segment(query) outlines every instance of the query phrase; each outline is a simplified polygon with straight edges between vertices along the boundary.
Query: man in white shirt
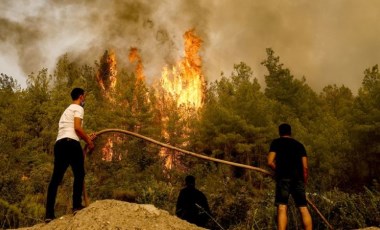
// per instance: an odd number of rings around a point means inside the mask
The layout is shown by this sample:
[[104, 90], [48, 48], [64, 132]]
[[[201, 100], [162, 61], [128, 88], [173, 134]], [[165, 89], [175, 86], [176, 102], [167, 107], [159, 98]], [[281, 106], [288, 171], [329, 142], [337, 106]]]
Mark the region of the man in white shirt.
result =
[[55, 204], [58, 187], [62, 180], [68, 166], [71, 166], [74, 176], [73, 191], [73, 195], [72, 199], [73, 203], [73, 213], [83, 208], [82, 203], [82, 193], [85, 173], [84, 166], [84, 157], [81, 145], [80, 144], [80, 139], [84, 140], [87, 144], [90, 151], [94, 148], [93, 140], [96, 135], [87, 135], [82, 127], [82, 123], [84, 115], [84, 110], [83, 108], [85, 100], [85, 94], [83, 89], [79, 88], [74, 88], [71, 93], [71, 97], [73, 101], [71, 105], [69, 105], [63, 113], [59, 121], [59, 127], [57, 139], [54, 148], [54, 168], [51, 180], [48, 189], [46, 208], [45, 222], [49, 222], [55, 218], [54, 208]]

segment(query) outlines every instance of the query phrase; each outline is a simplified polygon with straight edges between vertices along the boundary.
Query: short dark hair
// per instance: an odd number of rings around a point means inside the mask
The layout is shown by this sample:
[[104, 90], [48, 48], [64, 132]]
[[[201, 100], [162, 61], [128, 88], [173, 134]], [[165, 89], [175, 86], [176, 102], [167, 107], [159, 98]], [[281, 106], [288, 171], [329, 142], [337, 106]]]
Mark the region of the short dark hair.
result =
[[187, 175], [189, 176], [186, 176], [185, 181], [186, 185], [189, 186], [195, 186], [195, 177], [191, 175]]
[[282, 136], [287, 135], [291, 135], [291, 126], [289, 124], [283, 123], [285, 124], [281, 124], [279, 127], [279, 135]]
[[83, 96], [85, 91], [81, 88], [74, 88], [71, 92], [71, 96], [72, 100], [77, 100], [82, 94]]

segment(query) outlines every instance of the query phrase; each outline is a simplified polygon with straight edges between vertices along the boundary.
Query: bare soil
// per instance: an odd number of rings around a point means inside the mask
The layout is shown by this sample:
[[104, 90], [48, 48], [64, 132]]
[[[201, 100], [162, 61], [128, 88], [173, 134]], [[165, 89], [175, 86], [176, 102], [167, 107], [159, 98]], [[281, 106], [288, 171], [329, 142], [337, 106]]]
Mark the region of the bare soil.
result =
[[34, 226], [20, 229], [25, 230], [49, 229], [64, 230], [94, 230], [98, 229], [107, 230], [188, 230], [200, 230], [204, 229], [180, 219], [175, 216], [170, 215], [167, 211], [161, 210], [152, 205], [146, 204], [137, 204], [114, 200], [101, 200], [93, 203], [84, 209], [79, 211], [75, 215], [69, 214], [58, 218], [46, 224], [44, 223], [38, 224]]

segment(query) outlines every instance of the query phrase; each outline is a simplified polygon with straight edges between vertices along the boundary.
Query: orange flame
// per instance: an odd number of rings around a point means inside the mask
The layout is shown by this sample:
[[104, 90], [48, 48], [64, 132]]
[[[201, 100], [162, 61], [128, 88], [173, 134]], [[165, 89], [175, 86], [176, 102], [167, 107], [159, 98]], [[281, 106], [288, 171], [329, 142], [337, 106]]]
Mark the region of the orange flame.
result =
[[100, 86], [103, 91], [104, 95], [112, 101], [112, 99], [110, 95], [115, 88], [117, 81], [116, 57], [116, 56], [113, 50], [109, 51], [111, 52], [105, 51], [105, 52], [103, 56], [101, 57], [98, 71], [96, 77], [98, 82]]
[[105, 161], [112, 161], [113, 155], [113, 143], [111, 139], [112, 138], [108, 138], [107, 142], [103, 148], [102, 149], [102, 160]]
[[185, 50], [185, 56], [182, 61], [177, 64], [177, 67], [173, 67], [171, 70], [166, 66], [162, 69], [161, 85], [165, 91], [175, 99], [177, 103], [177, 106], [184, 105], [188, 107], [200, 108], [203, 104], [204, 96], [205, 80], [201, 68], [201, 57], [199, 56], [199, 52], [202, 42], [202, 41], [195, 33], [194, 29], [188, 31], [184, 34], [185, 44], [184, 42]]
[[119, 154], [114, 148], [114, 142], [116, 142], [116, 145], [120, 144], [124, 140], [120, 136], [115, 134], [111, 137], [108, 138], [106, 144], [103, 146], [102, 151], [102, 158], [100, 158], [104, 161], [111, 161], [116, 160], [120, 161], [122, 158], [122, 154], [119, 150]]
[[[182, 112], [183, 118], [189, 117], [191, 111], [195, 111], [203, 106], [205, 89], [205, 80], [202, 71], [202, 61], [199, 52], [203, 41], [195, 34], [195, 30], [191, 29], [183, 34], [184, 42], [184, 57], [174, 67], [163, 66], [159, 87], [157, 91], [157, 97], [161, 99], [156, 105], [161, 114], [161, 119], [163, 126], [162, 135], [169, 143], [171, 138], [168, 129], [169, 117], [165, 109], [168, 102], [172, 103], [178, 107], [185, 108]], [[117, 79], [116, 62], [116, 58], [113, 50], [109, 53], [106, 51], [100, 61], [99, 69], [96, 77], [106, 97], [112, 101], [111, 94], [115, 87]], [[132, 47], [129, 52], [129, 61], [136, 64], [135, 70], [136, 76], [135, 89], [131, 109], [132, 113], [138, 113], [139, 109], [137, 98], [138, 90], [145, 80], [143, 69], [143, 62], [137, 48]], [[165, 159], [165, 167], [168, 169], [172, 168], [176, 159], [176, 155], [168, 153], [167, 149], [161, 147], [159, 155]], [[102, 150], [104, 161], [111, 161], [115, 153], [113, 150], [113, 141], [109, 138]], [[184, 130], [189, 130], [191, 127], [183, 127]], [[186, 108], [194, 108], [195, 110], [186, 110]], [[189, 143], [183, 143], [182, 147], [186, 146]], [[121, 159], [121, 155], [119, 155], [119, 160]]]
[[[149, 102], [149, 99], [148, 92], [145, 87], [145, 78], [143, 70], [143, 66], [142, 59], [139, 53], [137, 48], [131, 47], [129, 55], [129, 59], [131, 63], [136, 63], [135, 72], [136, 77], [135, 86], [133, 93], [133, 97], [131, 107], [131, 112], [135, 115], [141, 112], [141, 108], [142, 104]], [[141, 126], [141, 124], [137, 123], [134, 128], [136, 132], [140, 130]]]
[[[165, 94], [161, 97], [163, 101], [160, 103], [166, 103], [165, 100], [168, 96], [176, 102], [177, 107], [181, 107], [184, 106], [185, 110], [183, 110], [182, 118], [188, 118], [190, 110], [186, 110], [186, 108], [190, 108], [199, 109], [203, 104], [204, 99], [205, 81], [201, 68], [201, 57], [199, 56], [199, 52], [202, 42], [202, 41], [195, 33], [194, 29], [193, 29], [186, 32], [183, 36], [184, 40], [185, 54], [184, 58], [175, 66], [170, 69], [166, 66], [162, 69], [160, 84]], [[159, 154], [160, 156], [165, 158], [165, 167], [169, 169], [172, 168], [178, 155], [170, 154], [167, 149], [161, 147]], [[167, 115], [163, 114], [162, 119], [163, 126], [162, 135], [165, 139], [170, 140], [170, 136], [167, 131], [168, 119]], [[181, 127], [185, 130], [191, 129], [189, 127]], [[183, 148], [188, 143], [182, 143]]]
[[133, 47], [130, 49], [129, 58], [130, 62], [133, 63], [137, 63], [135, 71], [137, 76], [136, 84], [139, 82], [144, 82], [145, 80], [144, 74], [143, 72], [143, 68], [142, 59], [138, 52], [138, 49]]

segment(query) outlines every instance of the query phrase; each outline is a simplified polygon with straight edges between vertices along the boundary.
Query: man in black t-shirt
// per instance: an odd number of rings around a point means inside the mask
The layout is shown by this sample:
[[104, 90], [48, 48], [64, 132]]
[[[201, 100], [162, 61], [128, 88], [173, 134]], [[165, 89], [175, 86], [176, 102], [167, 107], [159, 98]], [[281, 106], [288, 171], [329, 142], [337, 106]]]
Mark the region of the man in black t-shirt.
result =
[[289, 195], [292, 195], [296, 205], [300, 211], [304, 227], [304, 229], [312, 229], [312, 220], [307, 207], [307, 203], [305, 191], [305, 187], [308, 177], [308, 167], [306, 150], [301, 143], [291, 137], [291, 126], [287, 124], [281, 124], [279, 127], [279, 133], [280, 137], [272, 141], [268, 156], [268, 165], [275, 171], [276, 187], [275, 203], [277, 207], [277, 217], [278, 229], [286, 229], [287, 223], [287, 208]]

